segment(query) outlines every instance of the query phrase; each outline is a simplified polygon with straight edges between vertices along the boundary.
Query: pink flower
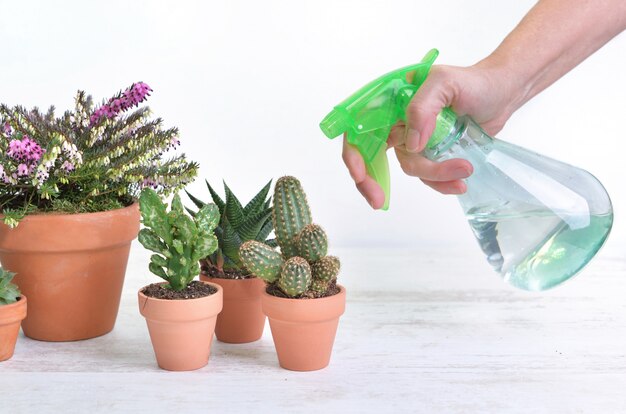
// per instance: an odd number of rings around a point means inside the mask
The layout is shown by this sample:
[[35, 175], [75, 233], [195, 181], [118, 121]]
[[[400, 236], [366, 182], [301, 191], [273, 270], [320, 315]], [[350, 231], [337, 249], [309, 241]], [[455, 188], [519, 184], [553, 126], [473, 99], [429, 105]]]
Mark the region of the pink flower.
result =
[[17, 175], [19, 176], [23, 176], [28, 175], [29, 171], [29, 167], [25, 164], [24, 165], [23, 163], [18, 165]]

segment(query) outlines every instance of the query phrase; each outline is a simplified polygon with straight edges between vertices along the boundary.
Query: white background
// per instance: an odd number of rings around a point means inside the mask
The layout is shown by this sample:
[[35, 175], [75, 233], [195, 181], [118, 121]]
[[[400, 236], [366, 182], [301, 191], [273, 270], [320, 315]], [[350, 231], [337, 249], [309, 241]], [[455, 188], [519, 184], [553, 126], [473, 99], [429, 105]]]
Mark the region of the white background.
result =
[[[341, 142], [327, 140], [318, 129], [318, 123], [333, 106], [365, 83], [387, 71], [418, 61], [432, 46], [440, 49], [439, 63], [469, 65], [489, 54], [535, 2], [531, 1], [304, 1], [72, 1], [56, 2], [0, 1], [0, 98], [4, 103], [45, 107], [54, 103], [60, 111], [71, 107], [76, 89], [84, 89], [100, 101], [136, 81], [145, 81], [155, 90], [148, 104], [168, 125], [181, 128], [182, 149], [201, 164], [200, 179], [191, 186], [192, 192], [208, 199], [202, 177], [219, 186], [223, 177], [244, 202], [268, 180], [287, 174], [299, 177], [309, 195], [315, 220], [325, 227], [336, 246], [416, 246], [475, 243], [454, 197], [439, 195], [412, 178], [403, 176], [396, 162], [392, 160], [392, 204], [389, 212], [373, 212], [356, 191], [340, 159]], [[626, 192], [622, 186], [625, 95], [626, 35], [621, 35], [514, 115], [499, 137], [589, 170], [605, 184], [614, 202], [616, 221], [610, 244], [626, 240], [626, 223], [620, 213], [626, 209]]]

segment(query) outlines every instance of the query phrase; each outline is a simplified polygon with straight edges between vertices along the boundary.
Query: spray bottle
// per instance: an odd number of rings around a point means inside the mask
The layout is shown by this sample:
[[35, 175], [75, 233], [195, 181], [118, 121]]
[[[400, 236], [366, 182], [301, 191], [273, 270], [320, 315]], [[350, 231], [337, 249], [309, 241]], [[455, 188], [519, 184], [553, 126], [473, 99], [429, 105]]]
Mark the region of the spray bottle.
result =
[[[442, 161], [453, 158], [462, 158], [472, 162], [474, 173], [466, 179], [467, 191], [458, 198], [476, 238], [493, 269], [514, 286], [527, 290], [540, 291], [556, 286], [575, 275], [594, 257], [609, 235], [613, 220], [612, 204], [606, 191], [600, 182], [586, 171], [489, 136], [469, 117], [456, 115], [451, 108], [444, 108], [438, 116], [434, 131], [422, 154], [433, 161]], [[345, 133], [348, 143], [356, 147], [364, 159], [368, 174], [381, 186], [385, 194], [384, 210], [389, 209], [390, 181], [386, 149], [387, 138], [393, 125], [400, 121], [406, 121], [406, 109], [412, 97], [426, 79], [438, 52], [434, 49], [429, 51], [420, 63], [393, 71], [367, 84], [332, 110], [320, 124], [323, 133], [331, 139]]]

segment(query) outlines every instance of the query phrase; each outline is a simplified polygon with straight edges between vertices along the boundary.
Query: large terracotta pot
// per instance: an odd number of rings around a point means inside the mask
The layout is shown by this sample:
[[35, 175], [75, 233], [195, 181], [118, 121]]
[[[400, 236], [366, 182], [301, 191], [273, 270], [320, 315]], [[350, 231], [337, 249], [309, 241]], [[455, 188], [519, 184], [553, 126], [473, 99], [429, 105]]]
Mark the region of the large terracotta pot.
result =
[[113, 329], [117, 315], [131, 242], [137, 236], [139, 229], [139, 211], [137, 203], [128, 207], [105, 212], [78, 214], [46, 214], [26, 216], [15, 229], [0, 223], [0, 262], [4, 268], [16, 273], [14, 282], [29, 299], [28, 315], [22, 324], [25, 335], [34, 339], [49, 341], [70, 341], [92, 338], [108, 333]]
[[280, 366], [288, 370], [301, 371], [309, 371], [322, 369], [329, 364], [340, 315], [344, 314], [346, 294], [345, 288], [338, 286], [340, 290], [339, 294], [319, 299], [291, 299], [281, 298], [271, 295], [264, 291], [262, 295], [262, 305], [263, 311], [268, 317]]
[[22, 295], [17, 302], [7, 305], [0, 306], [0, 361], [10, 359], [13, 355], [20, 327], [20, 324], [27, 314], [27, 300], [26, 296]]
[[208, 283], [219, 290], [213, 294], [202, 298], [175, 300], [158, 299], [146, 296], [142, 292], [143, 288], [139, 291], [138, 296], [140, 313], [145, 317], [158, 365], [165, 370], [176, 371], [185, 371], [194, 370], [204, 367], [208, 362], [217, 316], [222, 309], [223, 301], [223, 290], [219, 285]]
[[223, 311], [218, 315], [215, 331], [218, 340], [228, 343], [246, 343], [256, 341], [261, 338], [264, 329], [265, 319], [261, 306], [261, 295], [266, 284], [259, 278], [235, 279], [213, 278], [202, 275], [199, 279], [220, 285], [223, 289]]

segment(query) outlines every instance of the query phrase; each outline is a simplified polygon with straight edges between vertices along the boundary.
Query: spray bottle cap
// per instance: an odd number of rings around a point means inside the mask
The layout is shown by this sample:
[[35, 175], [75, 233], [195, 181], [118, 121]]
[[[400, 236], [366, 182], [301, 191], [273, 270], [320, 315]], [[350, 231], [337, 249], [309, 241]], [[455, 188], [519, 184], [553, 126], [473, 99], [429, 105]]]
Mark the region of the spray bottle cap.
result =
[[[389, 132], [398, 121], [406, 121], [406, 109], [413, 96], [426, 79], [430, 69], [439, 53], [436, 49], [432, 49], [425, 56], [420, 63], [402, 68], [386, 74], [364, 86], [334, 108], [320, 123], [320, 128], [327, 137], [332, 139], [344, 133], [348, 142], [357, 148], [364, 160], [368, 173], [382, 188], [385, 193], [385, 202], [383, 209], [388, 209], [390, 189], [388, 163], [385, 154]], [[431, 149], [446, 137], [455, 123], [456, 115], [447, 107], [438, 115], [435, 129], [427, 145]]]

